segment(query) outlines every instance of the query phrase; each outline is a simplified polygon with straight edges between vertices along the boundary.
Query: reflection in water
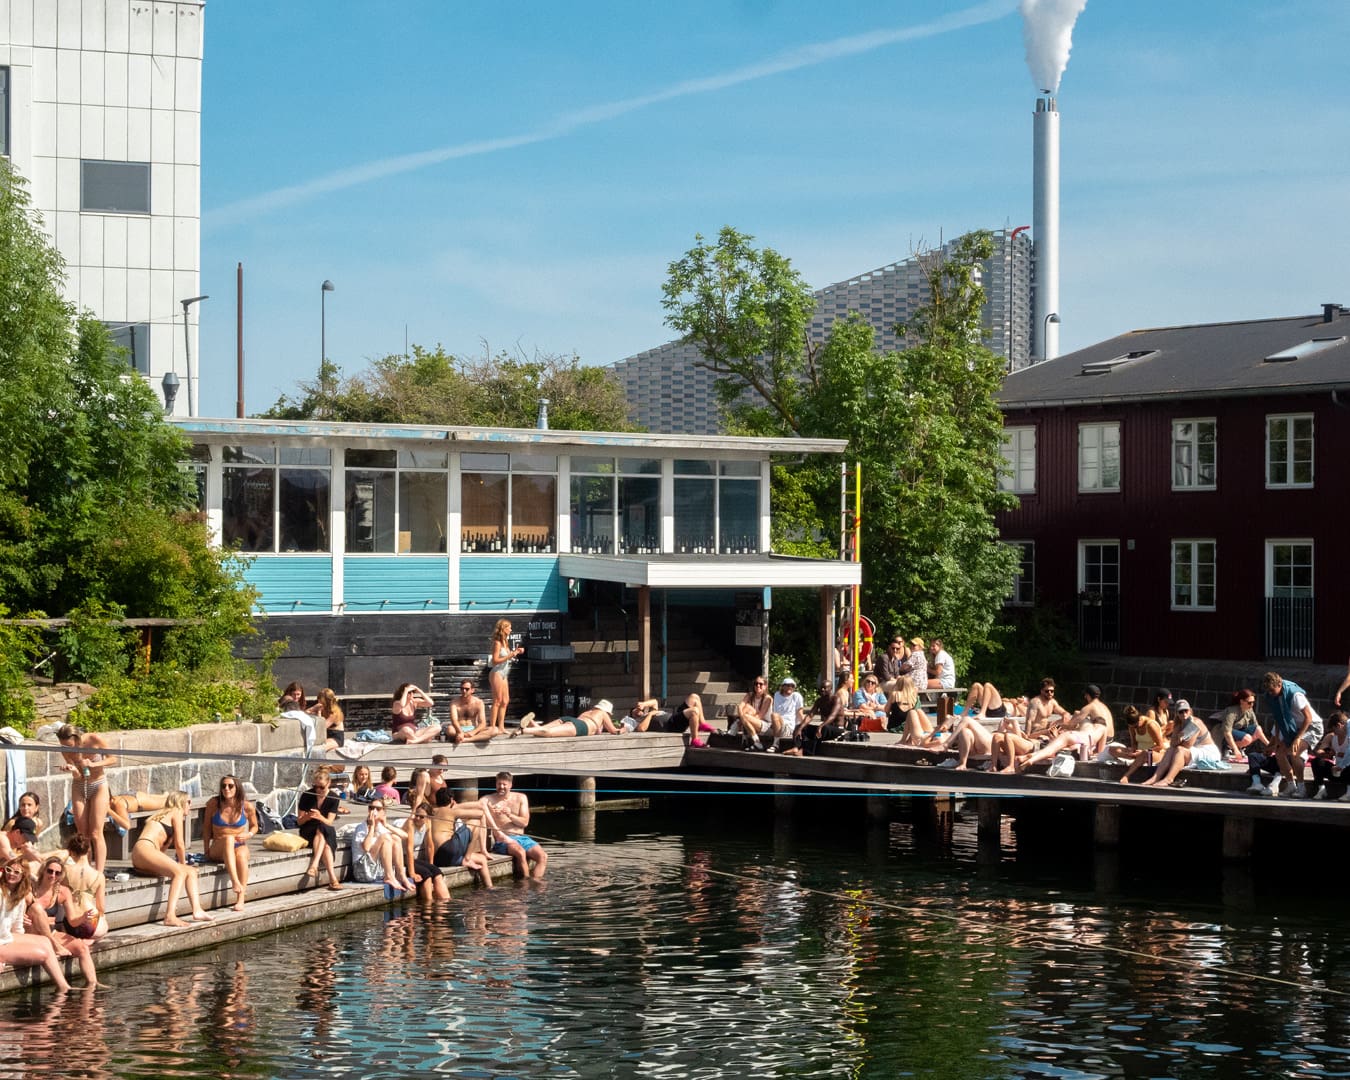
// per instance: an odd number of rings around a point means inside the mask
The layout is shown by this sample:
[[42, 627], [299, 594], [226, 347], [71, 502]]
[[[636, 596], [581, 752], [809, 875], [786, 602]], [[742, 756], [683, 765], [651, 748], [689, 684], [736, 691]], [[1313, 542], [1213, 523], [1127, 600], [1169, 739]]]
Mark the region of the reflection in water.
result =
[[930, 859], [917, 851], [932, 838], [892, 825], [889, 858], [878, 858], [875, 838], [846, 843], [793, 828], [665, 835], [656, 814], [598, 815], [595, 842], [557, 840], [547, 880], [457, 895], [450, 902], [370, 912], [169, 961], [109, 973], [113, 988], [98, 994], [20, 995], [0, 1000], [0, 1076], [163, 1077], [383, 1076], [440, 1071], [472, 1076], [1135, 1076], [1277, 1076], [1350, 1074], [1345, 990], [1350, 990], [1350, 962], [1335, 909], [1286, 904], [1250, 909], [1108, 894], [1050, 876], [1030, 881], [1014, 867], [977, 867], [975, 845], [957, 814], [944, 823], [955, 846]]

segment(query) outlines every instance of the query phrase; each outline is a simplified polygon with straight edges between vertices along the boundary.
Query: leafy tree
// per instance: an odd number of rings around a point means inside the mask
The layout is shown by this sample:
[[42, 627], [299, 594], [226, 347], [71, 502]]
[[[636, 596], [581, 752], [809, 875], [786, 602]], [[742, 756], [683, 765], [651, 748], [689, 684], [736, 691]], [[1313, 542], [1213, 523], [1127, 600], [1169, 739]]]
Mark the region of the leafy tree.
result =
[[[144, 379], [128, 377], [125, 361], [99, 322], [77, 314], [61, 296], [62, 263], [31, 215], [24, 181], [0, 162], [0, 420], [7, 437], [0, 442], [0, 593], [11, 611], [75, 616], [64, 636], [66, 668], [77, 677], [118, 678], [126, 669], [132, 645], [113, 625], [122, 617], [168, 617], [184, 624], [167, 635], [162, 648], [193, 679], [215, 679], [238, 674], [229, 648], [234, 638], [251, 632], [252, 591], [243, 584], [238, 560], [212, 547], [205, 522], [192, 503], [193, 484], [180, 466], [188, 449], [182, 434], [164, 421], [156, 396]], [[0, 647], [22, 651], [25, 644], [10, 633]]]
[[623, 388], [607, 370], [582, 365], [578, 357], [542, 355], [527, 360], [504, 353], [475, 359], [457, 358], [438, 345], [433, 351], [415, 345], [411, 356], [391, 355], [374, 361], [367, 370], [345, 379], [337, 367], [329, 363], [314, 381], [301, 381], [298, 396], [284, 395], [265, 415], [281, 419], [328, 419], [355, 422], [409, 423], [509, 427], [534, 427], [540, 397], [549, 398], [550, 426], [569, 430], [631, 430]]
[[[993, 253], [990, 235], [977, 232], [961, 239], [949, 253], [921, 253], [931, 299], [903, 328], [907, 345], [902, 351], [877, 352], [872, 328], [857, 315], [836, 322], [822, 348], [809, 349], [806, 332], [815, 304], [810, 289], [782, 255], [752, 247], [750, 238], [726, 227], [712, 249], [701, 239], [685, 257], [672, 263], [664, 294], [668, 323], [702, 351], [707, 366], [721, 375], [720, 389], [732, 430], [748, 434], [844, 438], [862, 473], [863, 608], [880, 626], [899, 632], [941, 636], [961, 663], [988, 642], [1015, 570], [1015, 553], [998, 543], [993, 514], [1011, 501], [999, 488], [1001, 416], [993, 398], [1001, 383], [1003, 362], [981, 343], [980, 312], [984, 297], [975, 269]], [[775, 548], [806, 554], [834, 548], [839, 496], [837, 464], [809, 464], [774, 467]], [[777, 647], [804, 657], [816, 653], [810, 619], [774, 620]]]

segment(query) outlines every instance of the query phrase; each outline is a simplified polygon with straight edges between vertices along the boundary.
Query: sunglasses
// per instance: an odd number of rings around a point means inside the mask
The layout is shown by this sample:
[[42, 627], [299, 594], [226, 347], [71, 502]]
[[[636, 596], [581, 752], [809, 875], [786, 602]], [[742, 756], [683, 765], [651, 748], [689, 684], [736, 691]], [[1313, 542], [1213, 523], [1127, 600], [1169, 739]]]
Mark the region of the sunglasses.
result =
[[51, 866], [44, 871], [45, 874], [51, 876], [62, 876], [63, 872], [62, 868], [58, 866]]
[[234, 790], [237, 786], [233, 783], [227, 783], [229, 782], [220, 785], [221, 790]]
[[469, 691], [473, 689], [473, 686], [469, 684], [464, 684], [459, 688], [463, 691]]

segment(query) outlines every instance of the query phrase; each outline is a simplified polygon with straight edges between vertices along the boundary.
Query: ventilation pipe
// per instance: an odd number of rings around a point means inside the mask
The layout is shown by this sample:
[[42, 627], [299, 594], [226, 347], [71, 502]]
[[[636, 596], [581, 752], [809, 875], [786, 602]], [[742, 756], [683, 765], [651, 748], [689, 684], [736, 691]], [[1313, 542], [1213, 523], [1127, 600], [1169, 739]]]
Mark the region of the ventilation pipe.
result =
[[540, 398], [538, 404], [536, 427], [539, 430], [549, 430], [549, 422], [548, 411], [549, 399], [545, 398]]

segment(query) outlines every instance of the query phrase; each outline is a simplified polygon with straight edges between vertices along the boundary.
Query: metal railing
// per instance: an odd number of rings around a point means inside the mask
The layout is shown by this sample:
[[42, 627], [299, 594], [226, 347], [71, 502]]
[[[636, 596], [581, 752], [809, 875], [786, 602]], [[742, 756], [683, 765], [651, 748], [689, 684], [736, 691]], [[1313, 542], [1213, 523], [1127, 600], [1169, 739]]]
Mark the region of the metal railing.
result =
[[1266, 597], [1265, 602], [1265, 655], [1271, 658], [1312, 659], [1314, 649], [1314, 598], [1310, 596]]

